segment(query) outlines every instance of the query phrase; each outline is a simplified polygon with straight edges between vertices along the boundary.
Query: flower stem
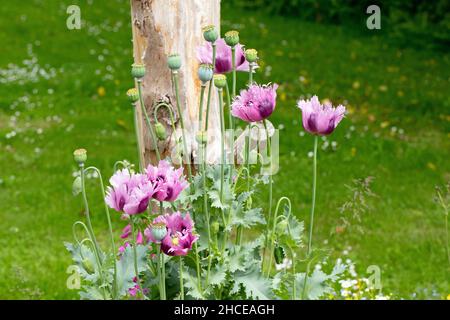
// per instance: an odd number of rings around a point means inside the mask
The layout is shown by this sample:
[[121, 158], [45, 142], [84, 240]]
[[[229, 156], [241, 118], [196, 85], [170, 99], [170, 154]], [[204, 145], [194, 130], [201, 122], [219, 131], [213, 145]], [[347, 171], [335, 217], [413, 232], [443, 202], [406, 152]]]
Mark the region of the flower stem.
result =
[[141, 172], [143, 169], [142, 159], [141, 152], [142, 151], [141, 147], [139, 130], [138, 123], [138, 116], [137, 109], [138, 108], [134, 107], [134, 123], [137, 147], [138, 154], [139, 168]]
[[[213, 80], [212, 78], [209, 82], [206, 111], [205, 120], [205, 131], [207, 134], [209, 123], [209, 114], [211, 102], [212, 88], [214, 84], [213, 85]], [[213, 68], [215, 68], [216, 56], [216, 45], [214, 42], [212, 45], [212, 64]], [[205, 162], [207, 159], [207, 145], [206, 143], [204, 150], [204, 156]]]
[[249, 63], [249, 85], [252, 85], [253, 83], [253, 63]]
[[138, 81], [137, 79], [139, 96], [141, 108], [146, 120], [152, 141], [154, 145], [157, 158], [158, 162], [161, 159], [159, 151], [156, 137], [155, 133], [153, 129], [153, 125], [151, 123], [146, 110], [143, 98], [142, 91], [142, 81], [139, 79]]
[[224, 166], [226, 161], [225, 156], [225, 127], [224, 120], [223, 99], [223, 95], [222, 88], [218, 88], [219, 102], [220, 121], [221, 137], [221, 162], [220, 166], [221, 168], [220, 195], [220, 199], [222, 203], [223, 201], [223, 196], [224, 174]]
[[135, 217], [132, 217], [131, 222], [132, 231], [133, 245], [133, 251], [134, 265], [136, 280], [137, 284], [139, 288], [139, 291], [143, 292], [142, 289], [140, 282], [138, 267], [137, 256], [137, 247], [136, 234]]
[[317, 151], [318, 141], [318, 137], [316, 134], [315, 138], [314, 143], [313, 174], [313, 178], [312, 195], [312, 202], [310, 220], [309, 238], [308, 243], [308, 257], [311, 253], [312, 249], [312, 238], [313, 232], [314, 216], [316, 197], [316, 191], [317, 169]]
[[[165, 275], [165, 264], [164, 253], [162, 252], [160, 247], [159, 254], [159, 266], [161, 271], [160, 272], [160, 299], [162, 300], [166, 300], [166, 294]], [[161, 200], [160, 202], [159, 211], [160, 215], [164, 214], [163, 202]]]
[[180, 296], [181, 300], [184, 300], [184, 292], [183, 275], [183, 261], [181, 255], [179, 258], [179, 267], [180, 285]]
[[[108, 224], [108, 228], [110, 237], [112, 253], [114, 257], [116, 257], [116, 253], [115, 244], [114, 238], [112, 230], [112, 225], [108, 206], [105, 201], [103, 201]], [[97, 172], [98, 173], [101, 190], [103, 199], [105, 199], [106, 195], [102, 177], [101, 173], [99, 169], [95, 167], [89, 167], [85, 169], [85, 171], [89, 170], [93, 170]], [[117, 267], [116, 258], [114, 258], [114, 264], [113, 268], [114, 272], [113, 296], [114, 297], [116, 297], [117, 291]]]
[[236, 95], [236, 57], [235, 52], [236, 54], [236, 49], [234, 45], [231, 49], [232, 53], [232, 89], [233, 99]]
[[183, 115], [181, 109], [181, 105], [179, 91], [178, 77], [178, 73], [176, 70], [172, 71], [172, 77], [174, 85], [176, 98], [177, 110], [179, 117], [181, 127], [182, 131], [183, 143], [183, 149], [184, 157], [186, 164], [188, 168], [189, 180], [189, 182], [192, 182], [192, 176], [190, 156], [188, 154], [187, 144], [185, 130]]
[[[96, 258], [97, 263], [99, 270], [100, 276], [103, 282], [103, 276], [101, 259], [100, 258], [98, 242], [97, 242], [93, 229], [90, 217], [89, 206], [87, 198], [86, 190], [85, 185], [85, 176], [84, 163], [80, 163], [80, 173], [82, 188], [82, 194], [85, 210], [87, 225], [90, 236], [94, 245], [94, 251]], [[103, 287], [103, 296], [105, 300], [106, 298], [105, 289]]]

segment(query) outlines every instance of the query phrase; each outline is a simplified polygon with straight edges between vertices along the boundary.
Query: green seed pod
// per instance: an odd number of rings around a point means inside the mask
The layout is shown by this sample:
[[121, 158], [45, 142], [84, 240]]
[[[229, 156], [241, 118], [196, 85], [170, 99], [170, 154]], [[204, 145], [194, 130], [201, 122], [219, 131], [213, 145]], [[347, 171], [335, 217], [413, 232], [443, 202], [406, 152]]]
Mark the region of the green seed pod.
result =
[[245, 51], [245, 56], [246, 60], [250, 63], [253, 63], [257, 61], [258, 59], [258, 54], [257, 50], [253, 49], [248, 49], [246, 50]]
[[285, 254], [283, 249], [282, 247], [277, 245], [274, 249], [274, 254], [275, 262], [278, 264], [282, 263], [284, 258], [285, 258]]
[[87, 151], [84, 149], [78, 149], [73, 152], [74, 159], [78, 164], [82, 164], [82, 163], [86, 162], [87, 158]]
[[196, 140], [198, 143], [203, 145], [207, 143], [207, 135], [205, 131], [199, 131], [196, 136]]
[[136, 88], [132, 88], [128, 90], [126, 94], [127, 94], [129, 101], [133, 103], [137, 102], [139, 99], [139, 93], [137, 89]]
[[227, 82], [226, 76], [222, 74], [215, 74], [213, 78], [214, 78], [214, 85], [218, 88], [222, 89], [226, 86]]
[[168, 61], [167, 59], [168, 65], [168, 67], [172, 70], [177, 70], [181, 68], [181, 57], [177, 54], [172, 54], [168, 56]]
[[84, 269], [85, 269], [88, 274], [93, 274], [95, 271], [94, 267], [92, 263], [89, 259], [85, 258], [82, 261], [82, 265]]
[[73, 182], [72, 187], [72, 193], [75, 197], [76, 196], [80, 193], [81, 193], [82, 189], [82, 183], [81, 178], [79, 175], [78, 178], [77, 176]]
[[131, 74], [134, 78], [139, 79], [143, 78], [145, 75], [146, 69], [145, 71], [145, 66], [144, 64], [136, 63], [134, 64], [132, 64], [131, 73]]
[[203, 35], [205, 40], [209, 42], [213, 43], [217, 40], [219, 36], [217, 31], [214, 25], [208, 25], [203, 28]]
[[159, 122], [158, 121], [155, 125], [155, 129], [156, 135], [159, 140], [165, 140], [167, 136], [165, 127], [164, 126], [164, 125]]
[[165, 224], [161, 223], [156, 223], [158, 224], [153, 224], [151, 227], [152, 236], [153, 236], [155, 240], [160, 241], [164, 239], [166, 237], [167, 233], [167, 229]]
[[214, 221], [211, 225], [211, 230], [212, 234], [216, 234], [218, 233], [220, 228], [220, 224], [216, 221]]
[[214, 74], [213, 68], [211, 64], [201, 64], [198, 70], [198, 74], [199, 78], [202, 82], [203, 83], [205, 83], [209, 81], [213, 78], [213, 74]]
[[224, 38], [225, 41], [228, 46], [232, 47], [236, 46], [239, 42], [239, 32], [234, 30], [233, 30], [226, 32]]

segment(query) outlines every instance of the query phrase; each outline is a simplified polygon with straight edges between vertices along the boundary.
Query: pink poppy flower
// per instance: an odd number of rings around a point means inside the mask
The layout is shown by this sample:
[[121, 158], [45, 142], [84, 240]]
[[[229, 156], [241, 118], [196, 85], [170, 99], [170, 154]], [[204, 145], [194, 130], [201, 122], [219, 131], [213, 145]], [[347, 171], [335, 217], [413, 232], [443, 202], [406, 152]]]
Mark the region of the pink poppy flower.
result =
[[[167, 230], [167, 234], [161, 241], [161, 250], [166, 254], [172, 256], [185, 256], [192, 248], [193, 243], [198, 240], [198, 236], [192, 233], [192, 231], [194, 224], [188, 213], [183, 218], [180, 212], [175, 212], [175, 213], [157, 217], [153, 223], [155, 224], [165, 223]], [[160, 243], [152, 236], [151, 227], [146, 229], [144, 232], [151, 242]]]
[[298, 102], [298, 106], [302, 111], [302, 121], [304, 129], [312, 134], [323, 135], [328, 135], [332, 133], [344, 116], [346, 111], [345, 107], [341, 105], [335, 108], [329, 102], [321, 104], [317, 96], [313, 96], [310, 100], [302, 100]]
[[188, 185], [183, 175], [183, 168], [175, 169], [165, 160], [161, 160], [157, 167], [149, 165], [145, 171], [148, 180], [152, 182], [156, 187], [153, 198], [159, 201], [175, 201], [182, 190], [184, 190]]
[[116, 172], [110, 179], [111, 186], [108, 186], [105, 200], [108, 206], [118, 211], [121, 211], [130, 215], [141, 213], [146, 210], [150, 199], [156, 191], [156, 187], [155, 184], [148, 180], [144, 174], [131, 174], [127, 169], [123, 169]]
[[241, 91], [239, 96], [235, 98], [232, 104], [232, 115], [247, 122], [256, 122], [261, 121], [269, 117], [274, 111], [276, 104], [276, 91], [278, 87], [278, 84], [268, 85], [263, 85], [263, 86], [254, 84], [249, 86], [248, 89]]
[[[215, 68], [214, 72], [222, 74], [232, 72], [232, 52], [231, 48], [226, 44], [224, 39], [221, 38], [216, 41], [216, 59]], [[236, 68], [237, 71], [249, 72], [249, 64], [245, 57], [242, 45], [238, 44], [235, 46]], [[197, 50], [197, 57], [201, 64], [212, 64], [212, 44], [208, 42], [201, 46]], [[256, 68], [257, 66], [253, 67]]]

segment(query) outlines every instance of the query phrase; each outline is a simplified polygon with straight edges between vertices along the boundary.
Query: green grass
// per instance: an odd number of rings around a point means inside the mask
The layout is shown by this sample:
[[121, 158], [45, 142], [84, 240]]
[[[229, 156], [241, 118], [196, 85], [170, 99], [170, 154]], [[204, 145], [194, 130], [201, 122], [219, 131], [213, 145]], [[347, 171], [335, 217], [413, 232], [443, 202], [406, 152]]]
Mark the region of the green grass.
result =
[[[308, 157], [314, 141], [308, 134], [301, 136], [300, 114], [294, 104], [300, 96], [312, 94], [340, 103], [347, 101], [351, 112], [328, 140], [337, 142], [336, 151], [320, 149], [315, 244], [326, 241], [337, 257], [350, 245], [348, 256], [355, 261], [362, 276], [369, 265], [381, 266], [384, 290], [398, 297], [445, 298], [450, 292], [449, 284], [450, 272], [445, 253], [443, 217], [433, 200], [435, 186], [450, 180], [449, 80], [450, 58], [448, 53], [402, 48], [386, 41], [381, 35], [353, 28], [314, 24], [286, 18], [239, 12], [223, 7], [222, 30], [234, 28], [240, 30], [242, 42], [259, 50], [262, 61], [256, 80], [281, 84], [277, 109], [271, 120], [281, 128], [280, 151], [281, 170], [275, 178], [275, 198], [285, 195], [291, 197], [296, 215], [307, 223], [310, 205], [312, 159]], [[66, 268], [72, 263], [62, 241], [72, 241], [72, 223], [81, 217], [81, 200], [71, 196], [72, 173], [76, 170], [71, 154], [76, 147], [85, 147], [89, 153], [89, 163], [101, 168], [105, 180], [111, 175], [113, 162], [120, 159], [136, 160], [131, 110], [124, 93], [133, 83], [128, 69], [132, 61], [128, 1], [110, 1], [89, 5], [84, 1], [33, 1], [25, 4], [9, 2], [0, 7], [0, 21], [0, 69], [5, 71], [10, 63], [21, 66], [30, 45], [40, 67], [48, 71], [53, 68], [56, 75], [50, 79], [0, 82], [0, 261], [0, 298], [11, 299], [21, 298], [76, 299], [78, 294], [66, 288]], [[375, 177], [372, 188], [377, 197], [369, 200], [370, 210], [364, 213], [359, 225], [365, 233], [358, 233], [352, 227], [340, 233], [332, 233], [340, 223], [339, 207], [353, 196], [347, 187], [354, 178]], [[95, 228], [101, 240], [106, 240], [106, 226], [96, 179], [88, 182]], [[87, 23], [81, 30], [69, 31], [65, 25], [67, 5], [80, 2], [82, 18]], [[124, 225], [115, 214], [113, 223], [116, 232]], [[260, 199], [265, 200], [267, 195], [263, 192]], [[241, 85], [246, 79], [241, 75]]]

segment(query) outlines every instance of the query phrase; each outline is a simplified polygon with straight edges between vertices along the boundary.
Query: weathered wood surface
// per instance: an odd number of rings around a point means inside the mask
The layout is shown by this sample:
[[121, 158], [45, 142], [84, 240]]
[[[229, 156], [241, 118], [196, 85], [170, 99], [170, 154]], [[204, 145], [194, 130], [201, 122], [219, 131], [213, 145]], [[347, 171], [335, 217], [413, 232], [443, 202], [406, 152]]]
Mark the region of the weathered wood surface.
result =
[[[171, 74], [167, 66], [167, 56], [176, 52], [181, 56], [183, 65], [179, 73], [179, 85], [181, 97], [181, 108], [186, 130], [188, 153], [196, 155], [197, 151], [197, 144], [194, 138], [199, 128], [197, 123], [199, 108], [200, 82], [197, 78], [198, 61], [196, 48], [204, 42], [202, 35], [202, 27], [213, 24], [218, 27], [220, 19], [220, 0], [131, 0], [131, 12], [133, 39], [134, 62], [146, 64], [146, 74], [142, 82], [143, 88], [144, 103], [149, 116], [153, 121], [153, 107], [159, 100], [166, 100], [171, 104], [176, 114], [176, 103], [174, 90], [172, 89]], [[217, 104], [217, 95], [213, 93], [208, 134], [208, 160], [213, 162], [219, 154], [218, 149], [220, 132], [219, 125], [219, 114]], [[176, 134], [173, 134], [170, 124], [170, 118], [167, 112], [161, 107], [158, 118], [167, 127], [168, 139], [157, 144], [163, 158], [170, 155], [174, 148], [174, 136], [180, 137], [181, 133], [178, 120]], [[147, 164], [155, 161], [154, 147], [151, 141], [143, 115], [139, 112], [139, 125], [142, 141], [142, 148], [141, 155]], [[176, 121], [180, 115], [176, 115]]]

